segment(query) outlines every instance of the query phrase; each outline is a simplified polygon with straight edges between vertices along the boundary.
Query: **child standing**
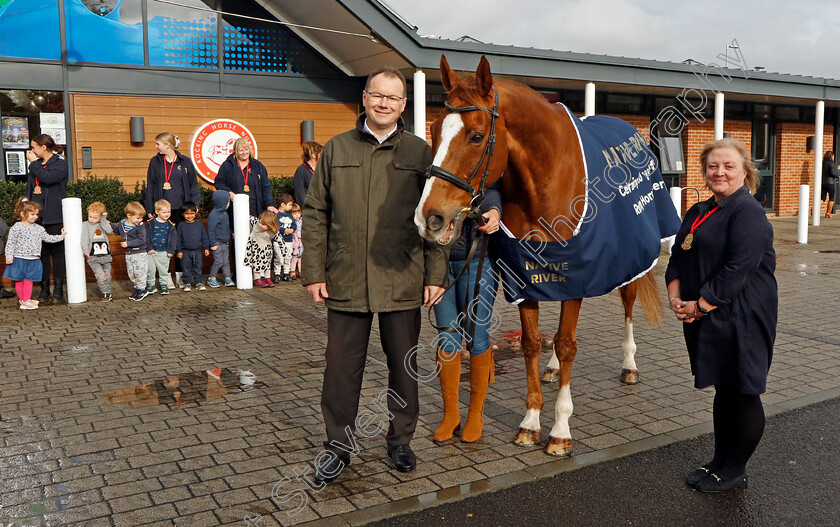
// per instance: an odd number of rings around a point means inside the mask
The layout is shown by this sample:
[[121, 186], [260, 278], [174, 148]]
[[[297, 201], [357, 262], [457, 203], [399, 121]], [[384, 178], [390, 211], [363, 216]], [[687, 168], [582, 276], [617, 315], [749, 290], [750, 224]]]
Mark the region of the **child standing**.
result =
[[148, 230], [141, 224], [146, 212], [144, 207], [138, 201], [128, 202], [124, 210], [126, 218], [118, 223], [111, 223], [114, 232], [123, 238], [120, 244], [125, 250], [126, 268], [128, 276], [134, 285], [135, 291], [128, 299], [138, 302], [147, 296], [146, 287], [147, 283], [148, 265], [147, 251], [150, 245]]
[[295, 228], [295, 221], [293, 217], [290, 213], [291, 208], [294, 203], [292, 196], [288, 194], [284, 193], [279, 195], [278, 200], [278, 208], [277, 217], [279, 228], [279, 232], [274, 238], [273, 245], [275, 260], [274, 266], [275, 280], [291, 281], [290, 274], [290, 263], [292, 255], [292, 245]]
[[231, 235], [229, 216], [227, 210], [230, 204], [230, 192], [221, 190], [216, 190], [213, 195], [214, 209], [209, 213], [207, 228], [210, 248], [213, 255], [213, 264], [210, 270], [210, 275], [207, 281], [208, 285], [213, 288], [219, 288], [220, 284], [217, 279], [217, 274], [220, 269], [223, 270], [225, 287], [234, 285], [231, 275], [229, 251], [229, 242]]
[[149, 220], [146, 224], [151, 247], [148, 251], [149, 257], [149, 271], [146, 286], [147, 296], [156, 293], [155, 278], [159, 277], [161, 295], [168, 295], [171, 284], [171, 279], [169, 274], [170, 260], [177, 251], [178, 237], [175, 226], [170, 220], [171, 214], [171, 205], [169, 201], [162, 199], [155, 202], [154, 206], [156, 215], [154, 219]]
[[101, 302], [110, 302], [112, 298], [111, 289], [111, 266], [112, 258], [108, 234], [113, 233], [110, 222], [106, 221], [107, 211], [105, 205], [100, 202], [92, 202], [88, 208], [88, 221], [83, 223], [81, 234], [81, 247], [88, 264], [93, 272], [102, 296]]
[[191, 283], [200, 291], [207, 290], [203, 283], [202, 270], [203, 262], [202, 249], [205, 257], [209, 255], [209, 242], [207, 232], [203, 224], [196, 221], [197, 205], [192, 202], [185, 202], [182, 211], [184, 218], [184, 222], [179, 223], [176, 228], [179, 236], [179, 250], [177, 254], [181, 261], [183, 271], [182, 278], [184, 285], [184, 292], [191, 292]]
[[295, 221], [295, 231], [293, 236], [292, 249], [292, 256], [290, 264], [290, 278], [294, 280], [301, 276], [301, 258], [303, 250], [302, 237], [302, 211], [299, 204], [293, 203], [290, 211]]
[[254, 285], [258, 287], [273, 287], [274, 285], [270, 277], [272, 256], [272, 240], [277, 234], [279, 230], [276, 213], [265, 211], [259, 217], [251, 233], [246, 247], [245, 264], [252, 269], [255, 278]]
[[40, 258], [42, 242], [55, 243], [62, 241], [65, 235], [64, 228], [58, 235], [48, 235], [44, 227], [36, 223], [41, 207], [37, 202], [29, 201], [25, 198], [19, 198], [15, 208], [15, 215], [20, 221], [12, 226], [9, 232], [5, 249], [6, 261], [6, 267], [3, 276], [16, 282], [15, 286], [19, 299], [20, 309], [27, 310], [39, 309], [39, 301], [31, 298], [33, 282], [42, 280], [43, 269]]

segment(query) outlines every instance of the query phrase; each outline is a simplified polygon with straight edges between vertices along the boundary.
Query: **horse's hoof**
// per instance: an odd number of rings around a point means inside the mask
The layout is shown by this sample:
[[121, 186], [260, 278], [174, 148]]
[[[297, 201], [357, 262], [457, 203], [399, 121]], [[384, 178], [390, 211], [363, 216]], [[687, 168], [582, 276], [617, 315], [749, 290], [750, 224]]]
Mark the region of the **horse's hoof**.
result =
[[541, 430], [531, 430], [523, 428], [520, 428], [514, 440], [514, 444], [525, 447], [536, 446], [541, 442]]
[[572, 442], [571, 438], [561, 438], [551, 437], [547, 445], [546, 444], [545, 452], [550, 455], [558, 457], [568, 457], [572, 455]]
[[621, 370], [620, 382], [630, 385], [638, 384], [640, 381], [640, 377], [638, 369], [625, 369], [627, 368]]
[[547, 367], [544, 371], [542, 378], [542, 382], [547, 383], [554, 383], [558, 382], [559, 376], [559, 369], [552, 369]]

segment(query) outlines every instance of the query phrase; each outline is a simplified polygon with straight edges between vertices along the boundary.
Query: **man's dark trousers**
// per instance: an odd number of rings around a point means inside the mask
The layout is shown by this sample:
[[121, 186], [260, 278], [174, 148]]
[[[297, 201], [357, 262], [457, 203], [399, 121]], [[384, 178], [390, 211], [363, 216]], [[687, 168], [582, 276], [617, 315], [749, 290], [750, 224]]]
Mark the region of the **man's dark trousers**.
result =
[[[327, 448], [343, 455], [343, 450], [329, 444], [333, 441], [347, 445], [349, 441], [345, 428], [355, 429], [354, 423], [358, 412], [361, 387], [373, 317], [373, 313], [344, 312], [330, 309], [328, 313], [328, 341], [326, 349], [326, 362], [321, 405], [327, 433]], [[419, 412], [418, 385], [415, 376], [409, 372], [405, 363], [406, 357], [417, 345], [420, 328], [420, 308], [410, 310], [378, 313], [381, 345], [386, 355], [389, 372], [389, 388], [394, 393], [387, 397], [387, 408], [392, 416], [385, 441], [390, 445], [409, 443], [415, 431]], [[381, 415], [383, 420], [389, 418], [382, 411], [376, 410], [372, 400], [365, 402], [365, 406]], [[417, 372], [416, 354], [412, 354], [410, 360], [411, 371]]]

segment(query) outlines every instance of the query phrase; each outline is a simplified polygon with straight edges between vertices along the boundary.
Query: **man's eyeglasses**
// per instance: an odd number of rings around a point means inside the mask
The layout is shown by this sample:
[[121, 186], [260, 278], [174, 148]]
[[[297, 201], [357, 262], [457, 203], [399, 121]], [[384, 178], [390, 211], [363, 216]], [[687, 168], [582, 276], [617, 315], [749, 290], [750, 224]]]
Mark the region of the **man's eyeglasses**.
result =
[[390, 104], [397, 105], [406, 98], [401, 96], [393, 95], [388, 96], [381, 94], [377, 93], [365, 92], [367, 96], [373, 104], [378, 104], [383, 98], [387, 99]]

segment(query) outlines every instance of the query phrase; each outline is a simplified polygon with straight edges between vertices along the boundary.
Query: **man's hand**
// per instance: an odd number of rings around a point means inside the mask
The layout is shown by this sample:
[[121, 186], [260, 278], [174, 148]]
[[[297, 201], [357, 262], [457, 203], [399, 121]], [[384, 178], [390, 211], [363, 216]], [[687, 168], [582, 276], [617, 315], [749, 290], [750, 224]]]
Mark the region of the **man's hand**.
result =
[[321, 302], [330, 297], [327, 292], [325, 281], [312, 284], [306, 286], [306, 288], [309, 292], [315, 302]]
[[120, 241], [120, 246], [124, 248], [127, 248], [127, 243], [126, 241], [122, 241], [121, 243]]
[[147, 254], [151, 255], [155, 253], [155, 251], [154, 250], [150, 250], [146, 252], [148, 253]]
[[178, 258], [181, 259], [183, 258], [183, 252], [178, 252], [177, 255]]
[[211, 246], [210, 249], [214, 251], [218, 250], [218, 245], [214, 246]]
[[439, 302], [441, 298], [445, 291], [445, 288], [431, 285], [424, 286], [424, 306], [429, 307]]

